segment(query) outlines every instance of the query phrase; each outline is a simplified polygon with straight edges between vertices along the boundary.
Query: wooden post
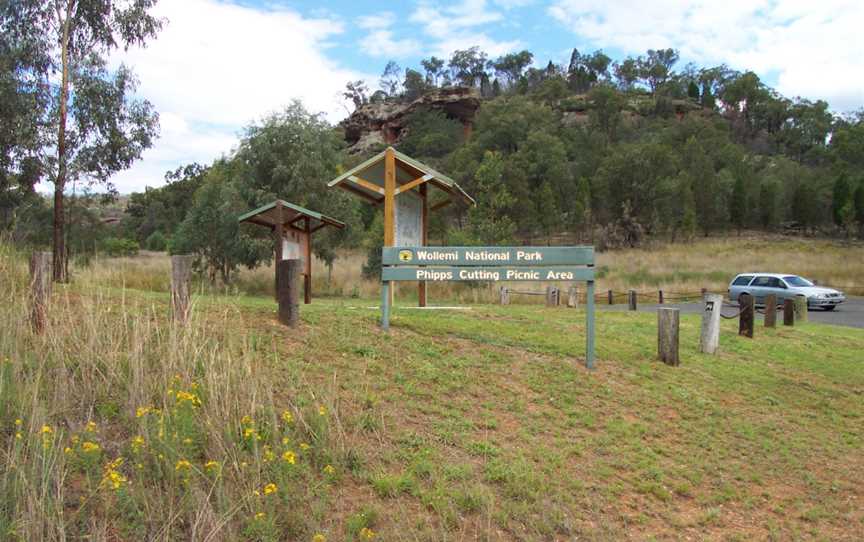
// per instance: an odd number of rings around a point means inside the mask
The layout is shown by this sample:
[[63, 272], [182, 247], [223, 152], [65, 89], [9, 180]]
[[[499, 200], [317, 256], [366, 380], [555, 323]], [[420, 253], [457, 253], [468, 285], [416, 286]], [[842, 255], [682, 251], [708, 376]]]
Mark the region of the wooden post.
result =
[[180, 324], [185, 324], [188, 320], [191, 305], [190, 302], [190, 285], [192, 269], [192, 265], [194, 261], [194, 256], [190, 255], [176, 255], [171, 257], [172, 270], [171, 281], [171, 301], [172, 317], [174, 321]]
[[[418, 189], [422, 201], [421, 214], [421, 245], [426, 247], [428, 238], [428, 187], [427, 183], [422, 183]], [[426, 281], [420, 281], [418, 284], [418, 305], [421, 307], [425, 307], [427, 303], [427, 285]]]
[[567, 306], [570, 308], [578, 308], [578, 288], [575, 286], [570, 286], [568, 289], [568, 295]]
[[47, 314], [47, 307], [51, 292], [52, 286], [52, 252], [34, 252], [31, 256], [30, 262], [31, 288], [31, 311], [30, 320], [32, 328], [36, 333], [40, 333], [44, 330]]
[[635, 290], [628, 290], [628, 295], [629, 311], [637, 311], [637, 294]]
[[699, 347], [701, 353], [714, 354], [717, 350], [719, 346], [720, 323], [721, 311], [723, 300], [722, 295], [716, 294], [706, 294], [704, 300], [704, 309], [702, 315], [702, 322]]
[[769, 328], [774, 328], [776, 325], [777, 299], [776, 294], [768, 294], [765, 296], [764, 307], [764, 327]]
[[740, 295], [739, 300], [740, 315], [739, 318], [739, 335], [744, 337], [753, 338], [754, 330], [754, 297], [750, 295]]
[[381, 327], [383, 331], [387, 332], [389, 331], [391, 303], [390, 288], [390, 281], [383, 281], [381, 290], [382, 300], [382, 304]]
[[700, 292], [703, 299], [704, 299], [706, 294], [708, 290], [705, 288], [701, 288], [701, 292]]
[[279, 279], [278, 268], [278, 264], [283, 258], [284, 226], [284, 221], [283, 206], [281, 200], [277, 200], [276, 205], [276, 223], [274, 224], [273, 231], [275, 246], [274, 279], [274, 298], [278, 301]]
[[510, 305], [510, 292], [508, 288], [504, 286], [501, 286], [499, 292], [500, 305]]
[[[392, 147], [388, 147], [385, 151], [384, 170], [384, 247], [391, 247], [395, 245], [395, 205], [396, 173], [395, 151]], [[395, 287], [387, 288], [390, 304], [393, 303]]]
[[613, 292], [612, 290], [608, 290], [608, 304], [611, 305], [614, 303], [614, 297]]
[[664, 295], [662, 290], [659, 290], [658, 293], [658, 301], [660, 305], [664, 304]]
[[305, 265], [304, 274], [304, 304], [311, 304], [312, 298], [312, 252], [311, 248], [312, 238], [311, 221], [308, 216], [304, 217], [306, 240], [304, 250]]
[[807, 300], [805, 296], [795, 296], [793, 303], [793, 307], [795, 314], [795, 321], [798, 323], [803, 323], [808, 321], [808, 307]]
[[293, 328], [297, 326], [299, 319], [299, 310], [297, 277], [301, 274], [301, 261], [296, 259], [277, 261], [277, 272], [279, 288], [277, 293], [278, 301], [278, 318], [281, 323]]
[[791, 299], [785, 299], [783, 307], [784, 311], [784, 320], [783, 322], [784, 326], [794, 326], [795, 322], [794, 301]]
[[679, 353], [679, 309], [673, 308], [658, 308], [658, 358], [666, 364], [676, 366], [680, 364]]
[[595, 360], [595, 302], [594, 298], [595, 290], [595, 284], [593, 280], [587, 281], [586, 304], [586, 365], [588, 369], [593, 369]]
[[553, 286], [547, 286], [546, 291], [546, 307], [552, 307], [557, 306], [557, 288]]

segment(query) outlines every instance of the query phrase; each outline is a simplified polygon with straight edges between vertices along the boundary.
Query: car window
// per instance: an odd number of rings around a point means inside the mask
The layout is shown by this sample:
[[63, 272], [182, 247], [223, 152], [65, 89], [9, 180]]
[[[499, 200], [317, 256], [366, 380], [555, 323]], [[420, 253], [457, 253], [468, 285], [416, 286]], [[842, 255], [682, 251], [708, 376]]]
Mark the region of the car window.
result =
[[797, 276], [786, 276], [782, 278], [787, 282], [788, 285], [795, 287], [805, 287], [814, 286], [811, 282], [801, 277]]
[[762, 287], [768, 287], [772, 278], [773, 277], [761, 276], [755, 279], [751, 285], [751, 286]]
[[733, 285], [740, 286], [747, 285], [752, 280], [753, 276], [751, 275], [743, 275], [738, 277], [733, 281]]
[[786, 287], [779, 278], [773, 277], [771, 277], [768, 282], [768, 287], [773, 288], [778, 288], [785, 289]]

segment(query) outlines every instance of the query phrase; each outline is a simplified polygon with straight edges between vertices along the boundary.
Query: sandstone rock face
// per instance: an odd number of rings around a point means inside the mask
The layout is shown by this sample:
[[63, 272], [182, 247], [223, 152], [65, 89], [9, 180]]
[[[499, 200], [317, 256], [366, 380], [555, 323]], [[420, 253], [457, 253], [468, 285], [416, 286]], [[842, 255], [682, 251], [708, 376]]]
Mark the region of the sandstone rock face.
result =
[[418, 109], [425, 108], [441, 110], [449, 117], [459, 120], [469, 131], [475, 114], [480, 106], [480, 90], [466, 87], [449, 87], [434, 90], [413, 101], [405, 103], [386, 102], [365, 104], [358, 108], [346, 119], [339, 124], [345, 131], [345, 139], [350, 144], [349, 153], [364, 153], [383, 144], [395, 144], [406, 134], [406, 117]]

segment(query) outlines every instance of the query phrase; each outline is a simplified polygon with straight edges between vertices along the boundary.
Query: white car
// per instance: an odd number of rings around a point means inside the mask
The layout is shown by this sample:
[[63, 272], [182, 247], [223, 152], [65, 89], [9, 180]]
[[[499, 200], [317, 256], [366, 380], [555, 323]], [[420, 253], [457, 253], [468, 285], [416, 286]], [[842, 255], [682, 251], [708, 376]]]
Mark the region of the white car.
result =
[[736, 276], [729, 285], [729, 296], [731, 301], [737, 301], [741, 295], [752, 295], [756, 305], [764, 305], [765, 296], [772, 293], [776, 295], [778, 304], [782, 304], [784, 300], [800, 296], [806, 297], [808, 308], [820, 307], [826, 310], [832, 310], [847, 299], [843, 293], [835, 289], [817, 286], [808, 280], [796, 275], [769, 273], [744, 273]]

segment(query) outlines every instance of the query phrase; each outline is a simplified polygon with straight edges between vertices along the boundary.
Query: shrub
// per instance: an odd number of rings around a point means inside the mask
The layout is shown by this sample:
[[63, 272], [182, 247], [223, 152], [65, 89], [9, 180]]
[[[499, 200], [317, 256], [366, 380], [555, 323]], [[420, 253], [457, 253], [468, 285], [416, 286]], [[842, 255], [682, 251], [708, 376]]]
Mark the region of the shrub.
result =
[[154, 251], [163, 252], [167, 250], [168, 245], [168, 241], [164, 234], [159, 231], [154, 231], [145, 241], [145, 246], [147, 250]]
[[138, 254], [140, 247], [137, 241], [131, 239], [121, 238], [106, 238], [101, 242], [100, 247], [102, 252], [110, 257], [133, 256]]

